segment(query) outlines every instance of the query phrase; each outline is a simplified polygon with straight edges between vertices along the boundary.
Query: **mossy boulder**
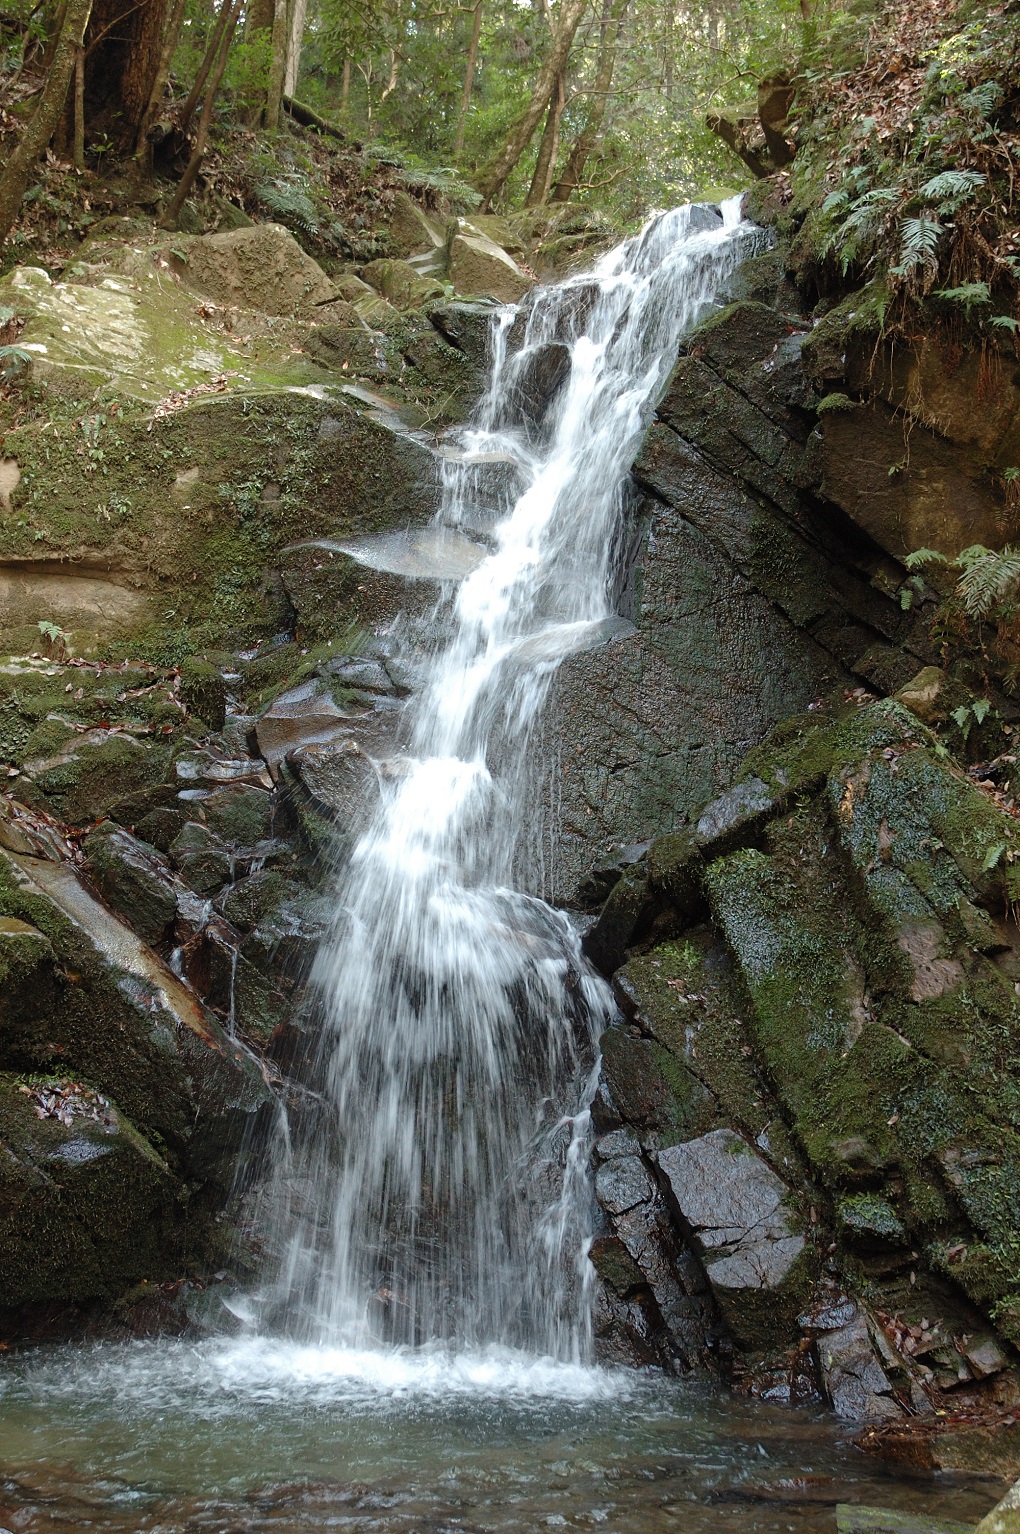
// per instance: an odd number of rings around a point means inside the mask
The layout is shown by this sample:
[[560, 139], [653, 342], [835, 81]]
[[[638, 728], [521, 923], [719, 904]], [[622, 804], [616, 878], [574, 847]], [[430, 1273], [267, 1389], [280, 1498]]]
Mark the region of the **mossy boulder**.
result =
[[443, 285], [431, 277], [423, 276], [417, 268], [405, 260], [384, 258], [370, 263], [362, 269], [363, 278], [384, 297], [389, 303], [402, 312], [420, 308], [430, 300], [444, 297]]
[[45, 1073], [71, 1070], [114, 1099], [145, 1137], [159, 1139], [174, 1168], [202, 1181], [231, 1178], [231, 1159], [248, 1118], [267, 1098], [265, 1086], [255, 1064], [230, 1042], [194, 996], [127, 926], [101, 906], [68, 866], [0, 851], [0, 915], [36, 929], [41, 937], [8, 932], [8, 944], [24, 939], [41, 956], [43, 939], [52, 949], [46, 983], [19, 992], [22, 1001], [5, 1019], [0, 1042], [0, 1067]]
[[85, 839], [83, 846], [87, 859], [90, 879], [104, 899], [148, 944], [158, 945], [170, 934], [177, 912], [177, 891], [169, 864], [157, 851], [115, 823], [106, 821]]
[[181, 661], [180, 682], [181, 697], [190, 713], [197, 715], [212, 731], [222, 730], [225, 721], [226, 711], [226, 686], [219, 668], [199, 656], [187, 656]]
[[115, 1297], [141, 1279], [176, 1278], [187, 1251], [182, 1228], [183, 1192], [163, 1158], [109, 1099], [81, 1083], [56, 1077], [22, 1077], [0, 1070], [0, 1290], [4, 1309], [53, 1301], [68, 1303]]
[[25, 758], [22, 774], [15, 783], [17, 796], [25, 803], [71, 825], [83, 825], [100, 817], [125, 795], [162, 780], [169, 769], [168, 750], [164, 745], [124, 732], [92, 730], [72, 735], [60, 749], [44, 756]]

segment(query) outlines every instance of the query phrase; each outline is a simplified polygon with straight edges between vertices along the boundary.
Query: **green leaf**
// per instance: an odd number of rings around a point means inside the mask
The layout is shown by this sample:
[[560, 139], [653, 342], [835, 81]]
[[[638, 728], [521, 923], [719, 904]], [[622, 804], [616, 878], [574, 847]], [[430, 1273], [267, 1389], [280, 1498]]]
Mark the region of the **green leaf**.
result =
[[972, 702], [971, 707], [973, 713], [978, 723], [982, 723], [992, 707], [988, 699], [978, 698]]
[[934, 201], [942, 205], [949, 203], [958, 204], [987, 182], [987, 177], [982, 173], [970, 170], [948, 170], [933, 177], [920, 188], [920, 195], [930, 201]]
[[1016, 333], [1020, 326], [1020, 322], [1010, 316], [1004, 315], [997, 315], [989, 318], [987, 322], [991, 326], [1008, 330], [1012, 333]]
[[935, 290], [935, 296], [950, 301], [964, 304], [968, 309], [974, 305], [988, 303], [992, 299], [988, 283], [981, 281], [966, 284], [953, 288]]
[[951, 717], [965, 734], [969, 731], [971, 719], [969, 706], [965, 705], [964, 704], [952, 711]]
[[984, 872], [989, 872], [996, 866], [1006, 850], [1005, 844], [999, 843], [989, 848], [983, 861], [982, 868]]
[[933, 549], [927, 548], [922, 548], [907, 554], [903, 561], [907, 569], [913, 570], [922, 567], [927, 564], [936, 564], [947, 565], [948, 561], [945, 555]]

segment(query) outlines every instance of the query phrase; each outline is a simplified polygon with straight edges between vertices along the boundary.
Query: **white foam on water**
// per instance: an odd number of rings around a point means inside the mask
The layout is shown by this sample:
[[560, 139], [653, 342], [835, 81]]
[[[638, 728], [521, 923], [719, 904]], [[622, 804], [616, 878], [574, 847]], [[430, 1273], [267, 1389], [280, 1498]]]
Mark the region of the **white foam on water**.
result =
[[0, 1376], [0, 1398], [29, 1395], [37, 1404], [101, 1411], [117, 1417], [153, 1412], [199, 1418], [228, 1416], [252, 1406], [332, 1407], [384, 1411], [421, 1404], [441, 1408], [445, 1402], [499, 1402], [521, 1406], [557, 1402], [580, 1407], [630, 1399], [642, 1386], [636, 1373], [573, 1365], [497, 1347], [459, 1354], [440, 1347], [379, 1349], [314, 1346], [253, 1336], [239, 1339], [208, 1339], [198, 1343], [164, 1339], [47, 1350], [23, 1358]]

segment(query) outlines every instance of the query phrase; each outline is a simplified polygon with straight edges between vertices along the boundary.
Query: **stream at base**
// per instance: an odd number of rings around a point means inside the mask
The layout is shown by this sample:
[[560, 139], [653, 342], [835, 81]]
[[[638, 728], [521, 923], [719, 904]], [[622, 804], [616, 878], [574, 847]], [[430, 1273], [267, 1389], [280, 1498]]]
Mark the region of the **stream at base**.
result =
[[580, 1368], [495, 1349], [461, 1356], [428, 1349], [370, 1352], [254, 1340], [46, 1346], [6, 1360], [0, 1379], [0, 1526], [14, 1534], [48, 1534], [52, 1531], [249, 1534], [329, 1530], [389, 1534], [525, 1534], [552, 1529], [606, 1530], [608, 1534], [834, 1534], [836, 1502], [880, 1505], [974, 1524], [1001, 1494], [994, 1482], [945, 1477], [912, 1480], [890, 1474], [861, 1454], [830, 1416], [742, 1400], [702, 1381], [668, 1381], [662, 1375]]

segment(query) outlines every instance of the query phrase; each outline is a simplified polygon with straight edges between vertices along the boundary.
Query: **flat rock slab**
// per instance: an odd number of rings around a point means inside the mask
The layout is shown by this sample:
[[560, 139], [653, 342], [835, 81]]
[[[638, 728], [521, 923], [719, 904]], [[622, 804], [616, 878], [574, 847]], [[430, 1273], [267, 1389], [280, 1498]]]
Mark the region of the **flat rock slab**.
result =
[[933, 1519], [923, 1515], [876, 1507], [838, 1504], [836, 1510], [836, 1522], [837, 1534], [973, 1534], [972, 1525], [957, 1522]]
[[469, 538], [449, 528], [432, 526], [341, 542], [320, 539], [315, 546], [345, 554], [367, 568], [413, 580], [457, 581], [471, 573], [486, 557], [486, 550]]
[[253, 369], [250, 357], [201, 320], [196, 311], [196, 299], [155, 268], [142, 270], [136, 279], [107, 277], [96, 286], [67, 282], [54, 283], [43, 269], [20, 267], [0, 282], [0, 290], [28, 320], [17, 344], [31, 356], [30, 375], [33, 383], [73, 381], [83, 389], [113, 387], [120, 394], [154, 404], [176, 391], [185, 391], [221, 378], [221, 387], [255, 384], [261, 387], [305, 385], [325, 375], [304, 364], [281, 363], [279, 370]]

